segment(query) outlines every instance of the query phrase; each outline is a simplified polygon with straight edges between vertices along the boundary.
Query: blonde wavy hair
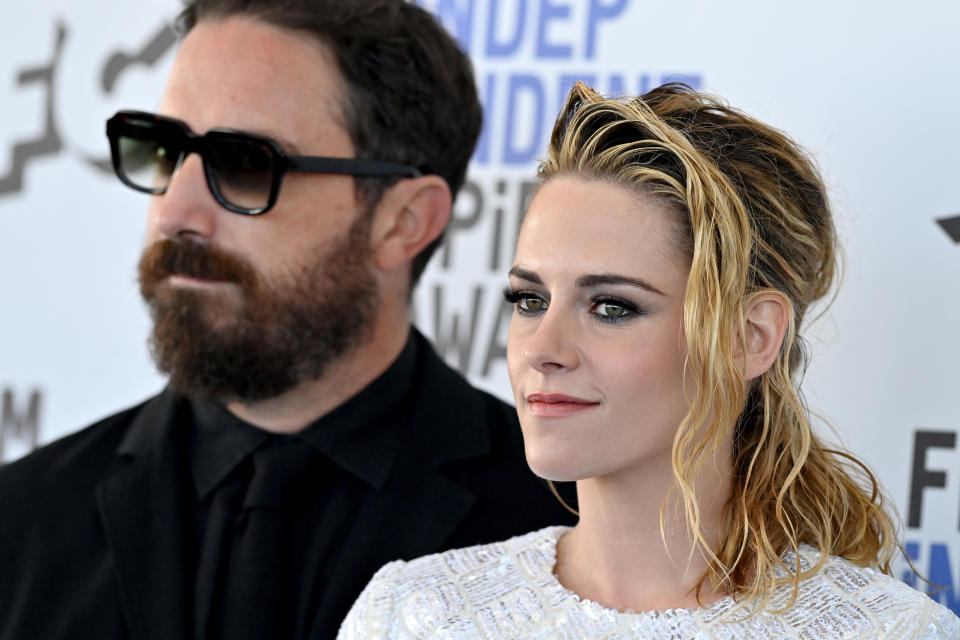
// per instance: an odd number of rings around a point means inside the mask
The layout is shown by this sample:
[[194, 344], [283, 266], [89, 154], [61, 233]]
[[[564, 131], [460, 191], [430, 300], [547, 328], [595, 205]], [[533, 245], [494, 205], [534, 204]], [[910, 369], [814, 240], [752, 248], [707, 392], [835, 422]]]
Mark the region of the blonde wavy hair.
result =
[[[676, 432], [672, 452], [673, 471], [689, 528], [709, 563], [697, 586], [698, 597], [708, 578], [713, 587], [766, 604], [779, 584], [792, 584], [794, 602], [802, 578], [819, 570], [830, 554], [891, 573], [890, 563], [898, 548], [896, 522], [872, 472], [853, 455], [826, 447], [811, 429], [809, 414], [797, 390], [807, 361], [799, 330], [808, 307], [831, 291], [838, 267], [836, 235], [824, 185], [812, 160], [791, 138], [710, 96], [678, 84], [665, 85], [636, 98], [604, 98], [580, 82], [571, 91], [555, 125], [547, 159], [540, 164], [540, 185], [561, 174], [601, 180], [656, 197], [676, 209], [682, 249], [691, 265], [684, 301], [684, 326], [699, 328], [686, 333], [689, 411]], [[733, 336], [745, 336], [743, 311], [753, 296], [770, 291], [780, 292], [789, 303], [790, 315], [782, 349], [768, 372], [746, 384], [736, 362]], [[725, 507], [724, 532], [715, 548], [706, 542], [694, 483], [700, 469], [733, 440], [734, 489]], [[820, 551], [820, 562], [804, 572], [797, 561], [786, 564], [784, 554], [804, 543]]]

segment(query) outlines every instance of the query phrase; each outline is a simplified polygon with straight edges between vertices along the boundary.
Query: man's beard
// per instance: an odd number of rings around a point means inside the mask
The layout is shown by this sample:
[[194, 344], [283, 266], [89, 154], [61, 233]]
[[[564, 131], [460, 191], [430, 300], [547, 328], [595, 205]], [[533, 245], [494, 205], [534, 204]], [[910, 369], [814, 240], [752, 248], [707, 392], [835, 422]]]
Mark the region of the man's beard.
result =
[[[188, 394], [221, 402], [240, 401], [252, 402], [276, 397], [304, 382], [319, 379], [330, 364], [370, 337], [379, 303], [375, 281], [370, 269], [371, 251], [369, 244], [370, 216], [364, 214], [343, 237], [337, 239], [328, 251], [291, 281], [276, 283], [265, 280], [245, 259], [212, 246], [189, 241], [160, 240], [145, 249], [139, 265], [140, 290], [155, 322], [150, 344], [158, 370], [168, 375], [171, 387]], [[170, 286], [165, 280], [173, 274], [233, 284], [216, 284], [216, 288], [235, 287], [240, 291]]]

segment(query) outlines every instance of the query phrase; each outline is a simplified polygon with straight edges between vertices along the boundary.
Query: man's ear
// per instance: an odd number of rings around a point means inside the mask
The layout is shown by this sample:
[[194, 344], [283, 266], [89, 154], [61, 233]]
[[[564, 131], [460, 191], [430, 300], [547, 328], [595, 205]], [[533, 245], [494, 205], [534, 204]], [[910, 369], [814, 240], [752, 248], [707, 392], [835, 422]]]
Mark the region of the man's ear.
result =
[[780, 352], [792, 312], [790, 303], [782, 293], [767, 290], [749, 298], [744, 309], [744, 325], [745, 333], [744, 337], [736, 336], [733, 350], [735, 358], [742, 363], [744, 380], [748, 381], [760, 376], [770, 368]]
[[427, 175], [418, 178], [403, 180], [387, 189], [375, 209], [373, 225], [371, 231], [371, 243], [377, 267], [385, 271], [392, 270], [410, 262], [419, 252], [442, 233], [451, 216], [452, 198], [449, 187], [441, 177], [434, 175]]

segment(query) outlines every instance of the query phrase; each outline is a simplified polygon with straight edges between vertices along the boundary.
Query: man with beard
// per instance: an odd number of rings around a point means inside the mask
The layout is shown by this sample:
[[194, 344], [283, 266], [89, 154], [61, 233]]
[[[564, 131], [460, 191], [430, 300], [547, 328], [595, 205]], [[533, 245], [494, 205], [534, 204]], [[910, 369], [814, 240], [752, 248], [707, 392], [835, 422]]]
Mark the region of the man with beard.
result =
[[[83, 430], [0, 470], [0, 638], [330, 638], [365, 582], [384, 562], [499, 539], [566, 519], [525, 463], [513, 408], [473, 388], [442, 363], [408, 321], [410, 291], [440, 239], [479, 131], [481, 117], [469, 62], [429, 14], [402, 0], [193, 0], [180, 17], [185, 35], [157, 114], [123, 110], [107, 122], [116, 175], [129, 186], [150, 194], [147, 243], [140, 265], [140, 286], [155, 323], [150, 347], [170, 386], [155, 398]], [[439, 608], [456, 594], [437, 594]]]

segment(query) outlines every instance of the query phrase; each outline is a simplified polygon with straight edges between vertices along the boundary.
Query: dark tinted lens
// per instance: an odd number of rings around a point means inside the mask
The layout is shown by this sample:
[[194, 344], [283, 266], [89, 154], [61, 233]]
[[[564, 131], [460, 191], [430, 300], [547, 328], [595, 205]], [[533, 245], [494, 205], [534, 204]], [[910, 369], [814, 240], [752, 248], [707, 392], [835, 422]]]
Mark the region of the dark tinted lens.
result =
[[118, 137], [120, 169], [128, 181], [139, 188], [157, 193], [162, 192], [169, 185], [170, 179], [178, 164], [180, 153], [179, 137], [174, 129], [166, 124], [143, 120], [129, 119], [124, 124]]
[[274, 154], [269, 147], [257, 141], [228, 134], [214, 136], [210, 135], [206, 158], [220, 194], [224, 200], [237, 207], [253, 211], [263, 208], [267, 205], [270, 197], [274, 172]]

